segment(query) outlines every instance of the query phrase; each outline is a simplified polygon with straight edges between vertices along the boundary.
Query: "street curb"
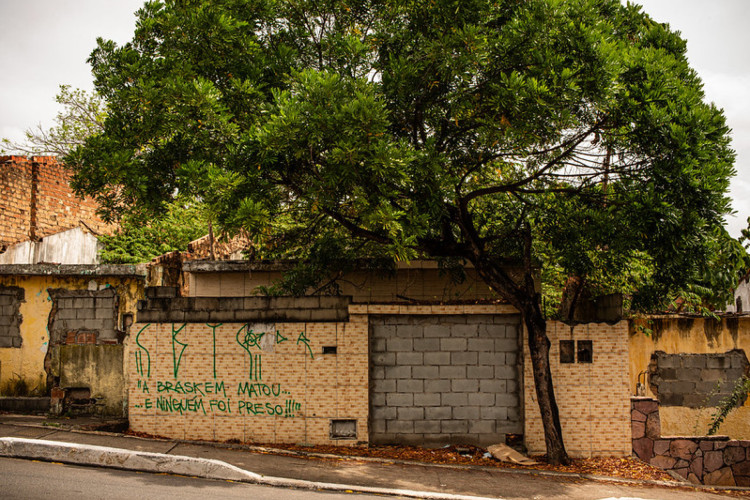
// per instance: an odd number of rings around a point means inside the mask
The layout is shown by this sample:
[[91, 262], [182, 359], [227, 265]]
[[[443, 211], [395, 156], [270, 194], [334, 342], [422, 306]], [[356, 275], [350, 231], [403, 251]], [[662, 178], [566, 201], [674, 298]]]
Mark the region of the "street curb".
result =
[[[103, 435], [138, 440], [171, 442], [176, 444], [199, 445], [211, 446], [216, 448], [276, 454], [282, 456], [294, 456], [302, 458], [316, 458], [346, 460], [441, 468], [483, 470], [500, 473], [560, 477], [589, 480], [599, 482], [677, 488], [686, 488], [711, 492], [722, 491], [750, 492], [750, 487], [693, 484], [680, 477], [679, 480], [671, 481], [626, 478], [614, 476], [603, 476], [594, 474], [543, 470], [537, 469], [506, 468], [459, 464], [435, 464], [408, 460], [390, 459], [352, 455], [340, 455], [309, 452], [253, 445], [242, 445], [208, 441], [179, 439], [149, 438], [106, 431], [86, 430], [64, 425], [60, 427], [35, 423], [17, 422], [2, 422], [3, 424], [24, 427], [41, 428], [64, 433]], [[431, 498], [462, 499], [469, 498], [485, 498], [489, 497], [455, 496], [428, 497]], [[301, 480], [274, 478], [283, 481], [292, 482]], [[336, 491], [346, 491], [352, 488], [336, 488]], [[361, 487], [355, 487], [353, 491], [363, 491]], [[294, 488], [307, 488], [300, 486], [286, 486]], [[319, 483], [307, 482], [311, 484], [329, 484]]]
[[0, 439], [0, 457], [30, 459], [79, 465], [84, 465], [156, 473], [165, 473], [211, 479], [224, 480], [287, 488], [300, 489], [363, 493], [435, 500], [487, 500], [492, 497], [483, 497], [432, 492], [360, 486], [308, 481], [265, 476], [247, 471], [222, 461], [184, 456], [135, 451], [100, 446], [32, 439], [4, 437]]

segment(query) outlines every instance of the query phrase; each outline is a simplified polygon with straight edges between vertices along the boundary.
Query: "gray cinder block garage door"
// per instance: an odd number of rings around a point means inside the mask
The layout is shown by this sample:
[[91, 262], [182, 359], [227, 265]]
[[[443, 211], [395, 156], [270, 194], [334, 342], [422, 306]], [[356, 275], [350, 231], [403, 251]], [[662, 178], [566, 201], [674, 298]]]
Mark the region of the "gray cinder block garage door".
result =
[[486, 445], [504, 441], [506, 433], [522, 433], [519, 391], [520, 382], [519, 345], [520, 317], [512, 315], [483, 315], [419, 316], [370, 316], [370, 442], [374, 444], [400, 443], [405, 444], [437, 444], [460, 443]]

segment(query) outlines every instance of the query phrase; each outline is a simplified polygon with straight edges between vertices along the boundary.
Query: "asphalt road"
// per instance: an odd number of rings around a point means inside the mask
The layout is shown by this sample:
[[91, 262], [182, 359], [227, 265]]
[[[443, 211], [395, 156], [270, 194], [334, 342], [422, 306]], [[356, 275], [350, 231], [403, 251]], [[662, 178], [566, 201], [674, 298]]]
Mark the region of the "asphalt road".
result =
[[17, 499], [28, 499], [81, 500], [85, 499], [128, 500], [138, 499], [147, 500], [174, 499], [189, 500], [229, 499], [278, 500], [384, 500], [382, 496], [298, 490], [162, 474], [141, 473], [109, 469], [82, 467], [53, 463], [5, 458], [0, 458], [0, 497], [6, 500]]

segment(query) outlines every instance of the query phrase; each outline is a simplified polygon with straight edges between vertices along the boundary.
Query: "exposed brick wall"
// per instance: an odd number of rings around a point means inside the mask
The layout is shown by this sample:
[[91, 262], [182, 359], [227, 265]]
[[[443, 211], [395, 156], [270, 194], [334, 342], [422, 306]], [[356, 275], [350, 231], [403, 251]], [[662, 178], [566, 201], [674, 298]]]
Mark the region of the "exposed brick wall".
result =
[[[560, 322], [548, 321], [547, 334], [551, 342], [550, 363], [565, 445], [569, 455], [576, 457], [605, 456], [625, 456], [631, 453], [630, 395], [628, 388], [628, 324], [625, 320], [612, 325], [601, 323], [591, 323], [572, 327]], [[524, 337], [524, 368], [525, 440], [530, 454], [541, 454], [545, 452], [545, 443], [527, 343]], [[561, 363], [560, 341], [576, 343], [573, 362]], [[593, 349], [590, 358], [583, 356], [580, 350], [589, 340]]]
[[80, 225], [81, 221], [97, 232], [111, 232], [115, 226], [106, 224], [96, 215], [97, 205], [91, 198], [81, 199], [76, 197], [69, 186], [70, 173], [54, 157], [42, 156], [27, 157], [13, 156], [0, 156], [0, 236], [0, 246], [41, 238]]
[[31, 197], [31, 163], [20, 157], [0, 157], [0, 202], [0, 246], [25, 240], [29, 238]]

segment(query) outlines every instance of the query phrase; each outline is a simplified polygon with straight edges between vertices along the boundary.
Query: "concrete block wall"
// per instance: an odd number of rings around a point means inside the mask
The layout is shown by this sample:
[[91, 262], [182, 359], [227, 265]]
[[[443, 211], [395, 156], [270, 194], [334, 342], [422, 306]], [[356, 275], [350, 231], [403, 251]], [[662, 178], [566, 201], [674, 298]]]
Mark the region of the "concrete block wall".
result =
[[370, 315], [370, 342], [371, 364], [370, 373], [371, 443], [433, 444], [462, 443], [487, 445], [505, 441], [505, 434], [522, 432], [520, 401], [519, 317], [515, 314], [496, 315], [480, 314], [441, 315], [416, 313], [418, 306], [414, 306], [412, 314], [406, 306], [396, 315]]
[[[106, 288], [102, 290], [81, 290], [55, 289], [48, 291], [55, 307], [50, 319], [50, 341], [51, 345], [64, 344], [86, 344], [90, 343], [107, 344], [114, 344], [121, 343], [122, 335], [118, 333], [117, 327], [118, 309], [118, 296], [115, 288]], [[80, 335], [81, 333], [90, 335]]]
[[119, 299], [116, 288], [110, 287], [99, 290], [55, 288], [47, 290], [53, 304], [48, 323], [50, 337], [48, 355], [44, 365], [48, 371], [48, 384], [51, 388], [51, 412], [57, 414], [67, 412], [116, 416], [126, 416], [123, 362], [124, 349], [122, 343], [125, 334], [117, 329]]
[[24, 299], [24, 289], [17, 287], [8, 287], [0, 286], [0, 348], [20, 348], [22, 345], [22, 338], [20, 330], [20, 326], [22, 319], [20, 312], [20, 306]]
[[[631, 454], [630, 400], [628, 362], [628, 321], [621, 321], [612, 325], [604, 323], [591, 323], [572, 327], [561, 322], [547, 321], [547, 335], [551, 342], [550, 363], [565, 445], [569, 454], [574, 457], [609, 456], [625, 456]], [[525, 444], [530, 454], [545, 454], [545, 443], [527, 343], [524, 337], [524, 382]], [[571, 341], [591, 341], [593, 349], [591, 362], [560, 363], [560, 340]]]
[[[408, 265], [401, 266], [393, 273], [359, 271], [346, 274], [339, 282], [341, 296], [351, 296], [354, 303], [404, 302], [404, 296], [414, 300], [437, 301], [478, 300], [497, 297], [470, 267], [466, 271], [466, 279], [460, 283], [453, 283], [449, 276], [442, 272], [434, 261], [416, 261]], [[271, 285], [281, 277], [282, 269], [249, 269], [247, 261], [234, 266], [230, 263], [223, 263], [229, 269], [235, 268], [230, 272], [219, 269], [210, 271], [207, 264], [190, 262], [186, 262], [188, 294], [193, 297], [236, 297], [259, 295], [258, 287]]]
[[176, 287], [150, 287], [146, 289], [147, 299], [138, 303], [138, 321], [142, 323], [160, 323], [183, 322], [187, 323], [261, 321], [270, 322], [345, 321], [348, 317], [349, 297], [320, 296], [296, 297], [178, 297]]
[[720, 401], [730, 396], [736, 383], [741, 377], [750, 375], [750, 364], [744, 351], [737, 349], [722, 353], [686, 354], [669, 354], [663, 351], [657, 351], [653, 354], [649, 368], [649, 384], [652, 392], [656, 394], [661, 406], [683, 406], [693, 408], [699, 408], [718, 405]]

